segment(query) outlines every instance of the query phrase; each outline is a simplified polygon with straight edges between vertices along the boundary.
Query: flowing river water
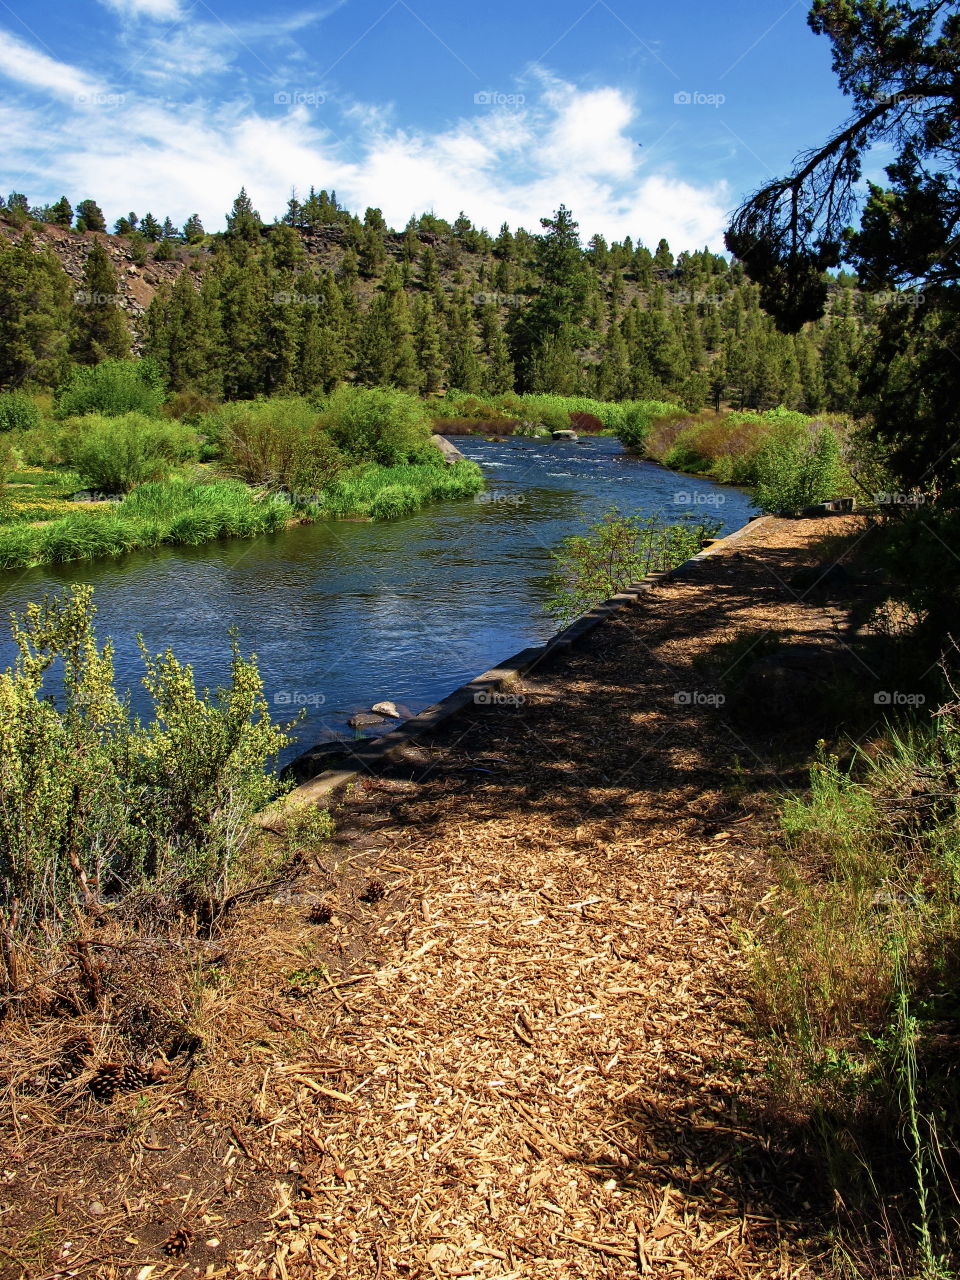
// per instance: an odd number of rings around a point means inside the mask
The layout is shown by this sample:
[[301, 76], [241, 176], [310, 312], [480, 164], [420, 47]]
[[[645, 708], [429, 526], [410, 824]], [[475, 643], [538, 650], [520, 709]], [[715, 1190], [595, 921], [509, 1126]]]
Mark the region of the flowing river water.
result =
[[[615, 439], [603, 437], [557, 442], [516, 438], [502, 440], [456, 439], [460, 451], [483, 466], [488, 490], [476, 500], [436, 505], [396, 522], [325, 521], [249, 541], [229, 541], [0, 574], [0, 607], [4, 615], [76, 582], [94, 584], [99, 637], [113, 640], [118, 686], [130, 690], [135, 711], [148, 713], [137, 633], [152, 653], [168, 648], [193, 667], [198, 685], [213, 688], [229, 679], [229, 627], [237, 627], [242, 651], [255, 652], [273, 717], [284, 722], [302, 709], [286, 758], [321, 740], [352, 735], [347, 718], [384, 698], [414, 714], [515, 652], [549, 638], [559, 626], [544, 610], [554, 548], [615, 505], [625, 513], [660, 514], [669, 522], [687, 513], [721, 522], [725, 533], [743, 526], [755, 509], [746, 493], [674, 473], [629, 455]], [[15, 653], [6, 625], [0, 634], [0, 668], [10, 665]]]

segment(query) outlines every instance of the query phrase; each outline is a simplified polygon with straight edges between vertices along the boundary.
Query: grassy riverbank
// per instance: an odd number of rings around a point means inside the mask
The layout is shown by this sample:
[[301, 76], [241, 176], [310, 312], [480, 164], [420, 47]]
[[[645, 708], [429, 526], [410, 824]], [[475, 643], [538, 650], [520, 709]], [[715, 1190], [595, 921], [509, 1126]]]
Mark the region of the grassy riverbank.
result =
[[[67, 386], [46, 414], [29, 398], [13, 396], [18, 413], [6, 415], [17, 424], [0, 435], [0, 469], [7, 482], [0, 487], [0, 568], [11, 569], [129, 552], [162, 545], [194, 545], [224, 537], [251, 537], [280, 530], [290, 523], [349, 516], [379, 520], [403, 517], [430, 503], [468, 498], [483, 489], [482, 472], [472, 461], [447, 462], [430, 440], [433, 425], [422, 403], [394, 390], [342, 390], [318, 403], [289, 398], [215, 406], [195, 402], [167, 405], [136, 362], [105, 362]], [[73, 495], [85, 488], [113, 501], [74, 502]]]
[[[691, 415], [676, 406], [657, 401], [604, 402], [584, 397], [506, 394], [487, 398], [453, 392], [426, 401], [395, 389], [346, 387], [313, 399], [291, 396], [216, 404], [190, 393], [168, 398], [148, 361], [108, 361], [75, 370], [53, 397], [31, 397], [17, 391], [0, 397], [0, 548], [0, 567], [9, 569], [227, 537], [248, 537], [281, 529], [286, 521], [353, 516], [377, 520], [401, 518], [432, 502], [461, 500], [483, 489], [481, 469], [466, 460], [448, 466], [430, 440], [431, 434], [546, 435], [555, 430], [617, 435], [627, 448], [675, 469], [753, 488], [763, 509], [788, 512], [850, 491], [851, 434], [845, 422], [815, 420], [790, 412]], [[93, 507], [71, 500], [79, 489], [93, 489], [118, 501]]]

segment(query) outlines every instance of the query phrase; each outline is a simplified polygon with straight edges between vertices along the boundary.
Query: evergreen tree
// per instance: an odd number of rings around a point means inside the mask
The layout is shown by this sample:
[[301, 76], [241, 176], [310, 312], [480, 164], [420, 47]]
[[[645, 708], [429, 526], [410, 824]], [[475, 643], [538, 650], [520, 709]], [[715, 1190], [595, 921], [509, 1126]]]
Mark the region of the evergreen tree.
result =
[[265, 354], [261, 328], [265, 297], [264, 281], [256, 259], [251, 251], [241, 254], [233, 253], [222, 256], [216, 268], [224, 349], [223, 366], [224, 393], [229, 398], [250, 399], [262, 392], [265, 384], [264, 370]]
[[142, 235], [150, 242], [157, 242], [161, 239], [163, 234], [161, 225], [151, 212], [148, 211], [143, 217], [140, 222], [139, 229]]
[[433, 299], [429, 294], [420, 294], [415, 301], [413, 319], [413, 340], [420, 387], [425, 394], [434, 394], [441, 388], [443, 373], [443, 357], [440, 331]]
[[81, 201], [76, 208], [77, 218], [76, 229], [97, 232], [106, 232], [106, 224], [103, 213], [94, 200], [88, 198]]
[[477, 350], [477, 336], [472, 307], [466, 295], [461, 293], [454, 299], [447, 316], [447, 386], [473, 395], [481, 391], [481, 368]]
[[578, 226], [567, 209], [562, 205], [553, 219], [540, 219], [544, 231], [535, 241], [535, 266], [538, 288], [529, 304], [516, 312], [510, 327], [511, 342], [521, 390], [532, 390], [539, 382], [541, 390], [560, 390], [554, 387], [542, 386], [543, 380], [562, 370], [564, 382], [569, 383], [569, 363], [579, 342], [587, 282], [578, 235]]
[[240, 192], [234, 201], [230, 212], [226, 217], [226, 235], [229, 240], [247, 242], [257, 242], [260, 238], [263, 224], [259, 212], [255, 210], [246, 189], [242, 187]]
[[604, 338], [601, 361], [599, 366], [597, 391], [600, 398], [615, 401], [626, 399], [630, 394], [630, 366], [628, 349], [619, 324], [615, 319], [611, 319]]
[[145, 351], [157, 360], [163, 370], [166, 383], [173, 390], [192, 390], [215, 398], [222, 394], [223, 386], [220, 368], [219, 315], [208, 290], [199, 289], [191, 272], [182, 270], [172, 286], [161, 286], [147, 310]]
[[202, 241], [205, 237], [205, 233], [202, 222], [198, 214], [192, 214], [186, 221], [184, 225], [183, 232], [184, 238], [188, 244], [196, 244]]
[[365, 278], [371, 278], [379, 274], [384, 264], [386, 255], [384, 236], [385, 223], [380, 209], [367, 208], [365, 215], [359, 255], [359, 268]]
[[49, 208], [49, 221], [54, 225], [64, 228], [70, 228], [73, 221], [74, 211], [66, 196], [62, 196], [59, 200]]
[[71, 328], [70, 354], [80, 363], [93, 364], [107, 358], [124, 358], [129, 355], [131, 343], [130, 331], [119, 297], [117, 277], [107, 252], [100, 240], [91, 245], [85, 264], [82, 286], [75, 296]]
[[358, 381], [369, 386], [390, 386], [393, 365], [393, 354], [390, 331], [390, 303], [388, 297], [381, 292], [374, 297], [360, 320], [357, 337], [356, 373]]
[[493, 302], [486, 302], [482, 308], [480, 318], [480, 334], [485, 367], [483, 377], [484, 389], [492, 394], [500, 394], [514, 390], [514, 368], [504, 330], [497, 307]]
[[[344, 309], [341, 294], [331, 272], [327, 271], [317, 287], [309, 276], [304, 279], [303, 289], [306, 300], [303, 307], [298, 376], [298, 391], [305, 393], [318, 389], [328, 393], [346, 379], [348, 367], [345, 343], [346, 333]], [[320, 305], [313, 304], [315, 297]]]
[[658, 271], [671, 271], [674, 267], [674, 258], [669, 245], [666, 239], [661, 239], [658, 244], [656, 251], [653, 257], [653, 268]]
[[56, 385], [64, 375], [68, 358], [67, 339], [73, 287], [70, 279], [51, 249], [36, 249], [29, 231], [16, 244], [0, 237], [0, 387], [15, 387], [25, 383], [48, 387]]

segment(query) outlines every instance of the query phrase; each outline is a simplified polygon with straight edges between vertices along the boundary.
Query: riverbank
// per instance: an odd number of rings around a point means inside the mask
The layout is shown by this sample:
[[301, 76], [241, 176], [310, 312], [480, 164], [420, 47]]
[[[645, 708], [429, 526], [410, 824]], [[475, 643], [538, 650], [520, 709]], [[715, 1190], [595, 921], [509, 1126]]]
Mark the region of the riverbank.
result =
[[[8, 1210], [2, 1226], [7, 1275], [212, 1275], [569, 1277], [634, 1275], [829, 1277], [822, 1200], [793, 1131], [766, 1109], [763, 1053], [753, 1034], [739, 930], [758, 922], [771, 877], [765, 850], [779, 795], [817, 728], [783, 713], [779, 722], [738, 717], [722, 703], [733, 637], [767, 632], [829, 649], [853, 608], [788, 586], [794, 572], [821, 559], [817, 540], [855, 527], [852, 518], [802, 522], [762, 520], [593, 630], [578, 647], [509, 688], [510, 699], [476, 706], [355, 787], [338, 809], [333, 842], [303, 841], [287, 883], [237, 911], [223, 930], [192, 949], [188, 966], [158, 940], [96, 950], [107, 1005], [49, 1019], [40, 1031], [7, 1018], [1, 1047], [11, 1106], [4, 1114]], [[97, 1104], [82, 1073], [52, 1093], [34, 1085], [69, 1035], [90, 1034], [97, 1061], [144, 1054], [186, 1010], [192, 1043], [168, 1054], [161, 1083]], [[129, 976], [136, 967], [153, 979], [138, 1019]]]
[[34, 482], [18, 486], [30, 490], [26, 499], [11, 503], [6, 514], [14, 522], [6, 524], [0, 509], [0, 571], [118, 556], [162, 546], [197, 546], [220, 539], [251, 538], [323, 519], [362, 518], [376, 521], [398, 519], [434, 502], [463, 500], [481, 492], [485, 482], [478, 466], [465, 460], [448, 462], [438, 449], [437, 463], [357, 467], [316, 494], [295, 496], [254, 489], [238, 480], [225, 479], [197, 468], [193, 477], [141, 484], [123, 499], [92, 504], [46, 497], [36, 502], [35, 490], [50, 490], [49, 473], [38, 473], [46, 483]]

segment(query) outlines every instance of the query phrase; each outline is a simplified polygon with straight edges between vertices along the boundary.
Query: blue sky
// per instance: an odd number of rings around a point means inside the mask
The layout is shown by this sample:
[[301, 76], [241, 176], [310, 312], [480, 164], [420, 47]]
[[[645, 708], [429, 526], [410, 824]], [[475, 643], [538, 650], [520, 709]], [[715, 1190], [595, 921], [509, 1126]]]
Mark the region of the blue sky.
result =
[[0, 191], [24, 190], [34, 204], [93, 196], [111, 220], [130, 209], [181, 220], [198, 211], [208, 229], [218, 229], [236, 192], [245, 184], [265, 219], [282, 214], [291, 188], [332, 187], [350, 209], [379, 205], [394, 226], [429, 208], [451, 220], [461, 210], [494, 232], [502, 222], [534, 228], [562, 202], [572, 209], [584, 235], [632, 236], [652, 246], [663, 234], [674, 248], [720, 247], [725, 216], [744, 194], [785, 168], [798, 151], [817, 142], [848, 113], [831, 73], [829, 44], [806, 27], [807, 0], [610, 0], [552, 0], [548, 5], [496, 0], [471, 5], [439, 0], [288, 0], [269, 5], [234, 0], [0, 0]]

